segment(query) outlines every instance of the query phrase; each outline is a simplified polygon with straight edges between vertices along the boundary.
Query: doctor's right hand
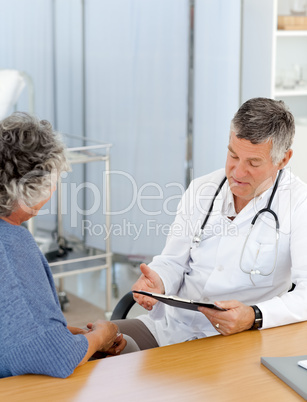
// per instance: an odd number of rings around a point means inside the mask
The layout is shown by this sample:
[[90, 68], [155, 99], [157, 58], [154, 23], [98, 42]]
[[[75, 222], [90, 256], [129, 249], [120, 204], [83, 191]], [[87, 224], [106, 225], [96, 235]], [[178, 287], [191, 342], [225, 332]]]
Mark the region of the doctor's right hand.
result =
[[[164, 294], [165, 292], [164, 285], [159, 275], [144, 263], [139, 266], [142, 274], [136, 283], [133, 285], [132, 290], [141, 290], [149, 292], [154, 293]], [[133, 294], [134, 300], [140, 305], [149, 311], [152, 310], [153, 305], [157, 303], [157, 300], [149, 297], [138, 294]]]

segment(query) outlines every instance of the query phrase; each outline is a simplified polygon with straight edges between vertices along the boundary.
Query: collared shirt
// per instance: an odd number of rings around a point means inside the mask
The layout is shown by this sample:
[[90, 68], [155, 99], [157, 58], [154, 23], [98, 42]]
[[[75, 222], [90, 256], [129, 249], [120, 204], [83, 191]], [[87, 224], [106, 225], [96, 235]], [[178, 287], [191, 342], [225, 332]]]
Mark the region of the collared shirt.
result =
[[[215, 201], [213, 209], [198, 247], [192, 242], [196, 229], [200, 227], [206, 215], [217, 187], [226, 175], [223, 169], [193, 181], [183, 197], [178, 209], [177, 215], [167, 242], [162, 254], [154, 258], [149, 266], [159, 274], [164, 284], [166, 295], [174, 295], [191, 300], [214, 301], [235, 299], [248, 305], [257, 304], [263, 313], [263, 328], [267, 328], [307, 320], [307, 186], [285, 169], [272, 204], [272, 208], [279, 218], [280, 228], [278, 242], [276, 235], [276, 225], [272, 215], [266, 213], [259, 217], [246, 243], [246, 239], [253, 218], [260, 209], [265, 208], [272, 192], [272, 187], [253, 199], [236, 215], [233, 199], [227, 180]], [[158, 302], [148, 315], [139, 317], [154, 335], [161, 346], [207, 336], [218, 335], [217, 331], [202, 313], [168, 306]], [[288, 293], [293, 281], [296, 285], [295, 291]], [[252, 270], [261, 272], [252, 276]], [[228, 218], [235, 215], [234, 221]]]
[[229, 217], [236, 217], [237, 215], [235, 208], [234, 198], [229, 186], [227, 188], [227, 194], [223, 201], [222, 210], [222, 215]]

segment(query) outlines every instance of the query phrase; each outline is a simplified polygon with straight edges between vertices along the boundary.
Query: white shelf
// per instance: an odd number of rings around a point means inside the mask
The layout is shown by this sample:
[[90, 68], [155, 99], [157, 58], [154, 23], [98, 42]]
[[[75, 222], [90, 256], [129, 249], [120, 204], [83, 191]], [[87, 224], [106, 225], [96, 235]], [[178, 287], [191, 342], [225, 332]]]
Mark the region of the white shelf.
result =
[[276, 30], [276, 36], [279, 37], [307, 37], [307, 30]]
[[[67, 149], [68, 159], [71, 164], [86, 163], [96, 161], [104, 161], [108, 160], [109, 156], [110, 149], [113, 145], [109, 143], [103, 143], [90, 140], [96, 144], [92, 145], [83, 145], [75, 147], [71, 147]], [[68, 135], [66, 133], [65, 137], [75, 139], [77, 139], [81, 145], [83, 140], [88, 141], [87, 138]]]
[[305, 87], [300, 89], [296, 88], [288, 90], [286, 89], [275, 89], [274, 96], [275, 97], [284, 97], [303, 96], [307, 96], [307, 87]]

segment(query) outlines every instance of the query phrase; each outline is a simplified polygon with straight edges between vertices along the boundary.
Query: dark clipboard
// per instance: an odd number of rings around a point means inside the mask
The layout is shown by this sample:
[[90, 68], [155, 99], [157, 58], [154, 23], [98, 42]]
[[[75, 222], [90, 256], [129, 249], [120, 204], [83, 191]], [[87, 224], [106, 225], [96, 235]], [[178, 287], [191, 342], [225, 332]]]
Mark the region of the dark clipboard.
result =
[[134, 290], [131, 292], [154, 298], [155, 299], [168, 305], [175, 307], [192, 310], [197, 311], [198, 311], [198, 307], [205, 307], [214, 309], [222, 311], [226, 311], [226, 309], [221, 308], [210, 302], [205, 302], [189, 300], [180, 298], [176, 296], [167, 296], [162, 294], [152, 293], [144, 291], [138, 291]]

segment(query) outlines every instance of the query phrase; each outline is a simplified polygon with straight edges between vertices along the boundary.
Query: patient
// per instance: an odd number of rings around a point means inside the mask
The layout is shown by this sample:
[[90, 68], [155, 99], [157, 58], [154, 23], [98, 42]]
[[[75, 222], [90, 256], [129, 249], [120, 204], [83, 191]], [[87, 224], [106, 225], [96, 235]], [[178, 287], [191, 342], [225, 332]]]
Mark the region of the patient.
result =
[[65, 378], [71, 374], [77, 366], [81, 365], [97, 352], [104, 352], [110, 355], [117, 355], [126, 347], [126, 340], [118, 332], [118, 328], [114, 323], [98, 320], [87, 330], [67, 326], [59, 304], [50, 268], [29, 231], [19, 225], [38, 213], [39, 209], [48, 201], [56, 187], [56, 182], [61, 172], [68, 169], [63, 145], [49, 122], [37, 119], [25, 113], [16, 113], [0, 122], [0, 275], [0, 378], [28, 373], [33, 373]]

